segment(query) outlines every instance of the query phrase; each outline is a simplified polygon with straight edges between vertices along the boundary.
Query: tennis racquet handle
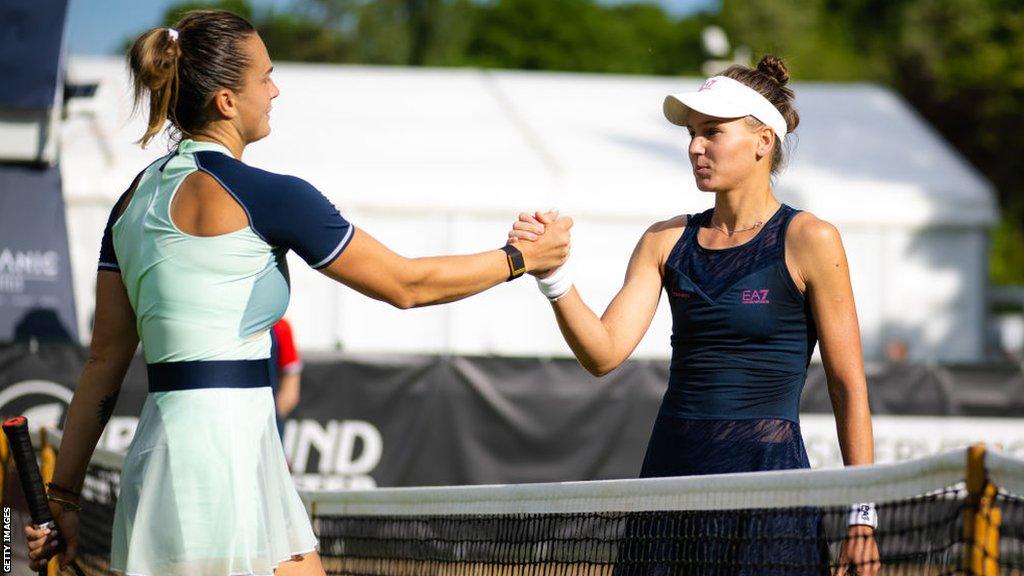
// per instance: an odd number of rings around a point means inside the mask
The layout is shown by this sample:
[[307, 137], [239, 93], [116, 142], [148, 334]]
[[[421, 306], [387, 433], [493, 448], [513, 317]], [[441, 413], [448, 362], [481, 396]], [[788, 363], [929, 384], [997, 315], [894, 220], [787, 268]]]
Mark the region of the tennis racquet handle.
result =
[[1, 425], [7, 437], [11, 453], [14, 459], [22, 488], [29, 510], [33, 524], [40, 526], [51, 524], [53, 520], [48, 504], [44, 486], [29, 434], [27, 419], [21, 415], [7, 420]]

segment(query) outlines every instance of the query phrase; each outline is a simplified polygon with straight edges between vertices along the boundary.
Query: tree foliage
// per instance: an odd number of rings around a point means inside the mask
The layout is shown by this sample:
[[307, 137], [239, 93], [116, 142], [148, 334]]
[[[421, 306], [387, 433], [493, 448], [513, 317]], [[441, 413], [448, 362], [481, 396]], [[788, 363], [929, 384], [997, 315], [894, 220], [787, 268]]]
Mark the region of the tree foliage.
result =
[[749, 47], [754, 55], [770, 52], [785, 58], [797, 80], [874, 81], [894, 87], [996, 186], [1005, 217], [993, 240], [992, 277], [998, 282], [1024, 283], [1024, 177], [1024, 139], [1018, 136], [1024, 132], [1024, 2], [1012, 0], [721, 0], [718, 13], [673, 17], [655, 3], [602, 3], [597, 0], [297, 0], [296, 9], [286, 13], [254, 10], [247, 0], [219, 0], [211, 2], [183, 2], [168, 11], [164, 24], [171, 25], [184, 10], [204, 6], [227, 8], [253, 20], [276, 60], [402, 65], [454, 66], [638, 74], [697, 75], [708, 56], [701, 50], [701, 31], [711, 23], [725, 27], [733, 44]]
[[1024, 219], [1024, 138], [1018, 136], [1024, 132], [1024, 5], [1018, 0], [795, 0], [789, 3], [772, 0], [724, 0], [721, 19], [733, 38], [751, 46], [755, 53], [771, 50], [788, 59], [796, 79], [852, 79], [882, 82], [896, 89], [995, 185], [1005, 217], [993, 237], [990, 265], [993, 282], [1024, 284], [1024, 234], [1020, 233]]

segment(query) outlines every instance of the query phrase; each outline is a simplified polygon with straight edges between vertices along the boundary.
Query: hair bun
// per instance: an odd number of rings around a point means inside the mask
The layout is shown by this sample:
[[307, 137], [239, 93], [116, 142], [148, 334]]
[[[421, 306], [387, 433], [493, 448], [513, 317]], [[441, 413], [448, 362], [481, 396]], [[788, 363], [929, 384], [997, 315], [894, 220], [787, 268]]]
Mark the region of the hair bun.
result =
[[790, 78], [788, 69], [782, 59], [772, 55], [764, 55], [757, 65], [757, 70], [772, 79], [780, 86], [785, 86], [788, 82]]

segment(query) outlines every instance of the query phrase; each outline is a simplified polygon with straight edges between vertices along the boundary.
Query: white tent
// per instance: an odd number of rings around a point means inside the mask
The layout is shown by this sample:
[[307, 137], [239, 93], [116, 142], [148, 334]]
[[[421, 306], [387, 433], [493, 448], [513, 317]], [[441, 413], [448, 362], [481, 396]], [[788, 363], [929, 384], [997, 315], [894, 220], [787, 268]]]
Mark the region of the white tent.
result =
[[[276, 66], [274, 77], [282, 91], [271, 114], [273, 135], [247, 149], [245, 161], [265, 169], [302, 176], [323, 191], [352, 222], [407, 256], [480, 251], [499, 247], [518, 211], [557, 208], [575, 218], [573, 253], [579, 290], [599, 313], [618, 289], [633, 246], [649, 224], [673, 215], [707, 209], [714, 199], [695, 188], [686, 157], [687, 133], [663, 120], [660, 105], [665, 94], [698, 87], [699, 79], [679, 78], [290, 64]], [[795, 84], [802, 119], [789, 167], [778, 180], [777, 193], [783, 200], [834, 222], [845, 236], [867, 357], [878, 357], [889, 338], [906, 340], [915, 359], [974, 361], [983, 356], [988, 231], [997, 216], [991, 187], [894, 93], [872, 84]], [[331, 282], [292, 259], [293, 295], [289, 313], [304, 350], [343, 348], [348, 351], [561, 356], [569, 354], [544, 300], [527, 278], [452, 305], [399, 312]], [[129, 118], [130, 98], [122, 59], [72, 58], [68, 70], [74, 81], [99, 81], [99, 90], [93, 100], [73, 103], [62, 133], [62, 164], [82, 333], [88, 334], [96, 255], [107, 212], [134, 175], [168, 146], [160, 141], [144, 151], [132, 142], [143, 132], [143, 120]], [[636, 355], [667, 358], [670, 319], [665, 301]]]

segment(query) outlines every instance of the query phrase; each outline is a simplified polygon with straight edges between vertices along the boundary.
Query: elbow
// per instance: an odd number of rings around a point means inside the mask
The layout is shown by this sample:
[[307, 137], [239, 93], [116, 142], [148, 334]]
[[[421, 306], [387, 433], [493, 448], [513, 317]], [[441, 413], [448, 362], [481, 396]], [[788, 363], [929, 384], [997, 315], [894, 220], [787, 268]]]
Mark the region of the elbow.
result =
[[402, 310], [406, 310], [426, 305], [428, 303], [426, 298], [423, 294], [423, 288], [424, 280], [421, 274], [415, 272], [416, 268], [411, 264], [415, 261], [409, 261], [410, 264], [403, 273], [395, 276], [389, 293], [386, 297], [386, 302], [395, 308]]
[[385, 301], [395, 308], [402, 310], [406, 310], [423, 305], [422, 298], [417, 294], [417, 290], [412, 286], [403, 284], [399, 286], [385, 297]]
[[138, 339], [127, 339], [122, 342], [108, 342], [100, 343], [94, 340], [90, 345], [88, 354], [85, 363], [92, 366], [126, 365], [131, 362], [138, 345]]
[[417, 296], [414, 285], [400, 280], [393, 283], [385, 289], [380, 291], [375, 295], [376, 299], [382, 301], [395, 308], [402, 310], [406, 310], [421, 305]]
[[581, 362], [581, 365], [592, 375], [598, 378], [600, 378], [612, 372], [619, 365], [609, 363], [603, 364], [595, 362]]
[[407, 310], [418, 306], [418, 304], [412, 296], [408, 294], [399, 294], [387, 299], [388, 304], [400, 310]]

